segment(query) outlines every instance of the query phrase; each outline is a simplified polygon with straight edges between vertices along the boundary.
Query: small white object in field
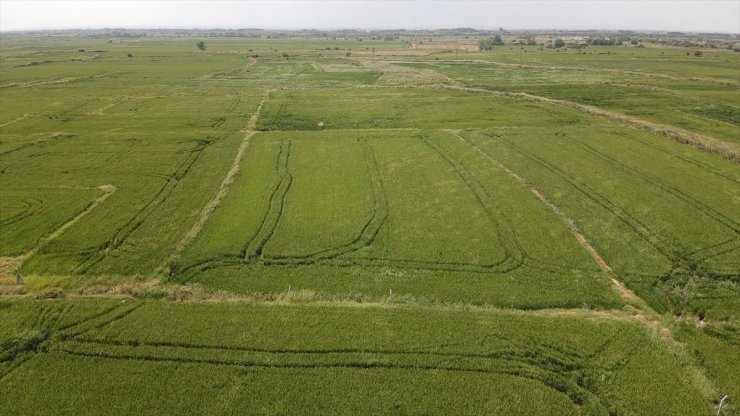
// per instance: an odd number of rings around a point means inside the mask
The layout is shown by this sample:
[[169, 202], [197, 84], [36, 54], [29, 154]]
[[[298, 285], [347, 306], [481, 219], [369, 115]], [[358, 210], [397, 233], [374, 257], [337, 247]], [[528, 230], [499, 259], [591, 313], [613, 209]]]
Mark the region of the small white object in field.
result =
[[717, 415], [719, 416], [721, 413], [724, 402], [728, 399], [728, 395], [725, 395], [721, 400], [719, 406], [719, 407]]

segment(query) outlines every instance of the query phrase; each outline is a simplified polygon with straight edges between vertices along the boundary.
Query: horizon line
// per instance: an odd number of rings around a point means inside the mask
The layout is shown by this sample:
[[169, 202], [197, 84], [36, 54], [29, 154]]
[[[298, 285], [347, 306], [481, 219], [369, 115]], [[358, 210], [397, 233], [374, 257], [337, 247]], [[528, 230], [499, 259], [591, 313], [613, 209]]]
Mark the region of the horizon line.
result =
[[[74, 30], [191, 30], [257, 30], [274, 31], [278, 30], [289, 31], [337, 31], [346, 30], [369, 31], [397, 31], [401, 30], [412, 31], [416, 30], [422, 31], [466, 29], [481, 31], [496, 31], [501, 28], [461, 27], [421, 27], [409, 28], [397, 27], [393, 28], [367, 27], [268, 27], [202, 26], [82, 26], [69, 26], [67, 27], [23, 28], [8, 30], [0, 30], [0, 34], [10, 34], [20, 32], [34, 32]], [[504, 28], [505, 31], [601, 31], [609, 32], [614, 31], [648, 32], [657, 33], [713, 34], [718, 34], [740, 36], [740, 32], [705, 31], [672, 29], [637, 29], [594, 27], [572, 27], [568, 28], [560, 27], [541, 28], [529, 27], [517, 27], [508, 29]]]

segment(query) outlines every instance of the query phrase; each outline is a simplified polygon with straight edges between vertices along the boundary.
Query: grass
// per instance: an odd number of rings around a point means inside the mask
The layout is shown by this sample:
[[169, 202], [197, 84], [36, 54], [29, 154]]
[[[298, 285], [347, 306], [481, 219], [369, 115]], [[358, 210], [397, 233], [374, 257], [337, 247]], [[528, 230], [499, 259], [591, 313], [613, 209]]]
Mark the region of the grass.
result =
[[[699, 59], [679, 48], [588, 48], [586, 53], [504, 46], [480, 54], [408, 49], [404, 43], [331, 39], [208, 39], [206, 53], [185, 38], [96, 39], [59, 37], [39, 39], [4, 36], [0, 52], [0, 305], [0, 388], [0, 414], [241, 413], [395, 413], [577, 414], [600, 415], [714, 413], [722, 394], [732, 398], [724, 414], [737, 414], [737, 369], [730, 359], [738, 354], [740, 173], [737, 162], [681, 137], [702, 138], [727, 150], [737, 146], [738, 106], [737, 56], [727, 51], [708, 51]], [[27, 285], [16, 285], [13, 271], [18, 265]]]

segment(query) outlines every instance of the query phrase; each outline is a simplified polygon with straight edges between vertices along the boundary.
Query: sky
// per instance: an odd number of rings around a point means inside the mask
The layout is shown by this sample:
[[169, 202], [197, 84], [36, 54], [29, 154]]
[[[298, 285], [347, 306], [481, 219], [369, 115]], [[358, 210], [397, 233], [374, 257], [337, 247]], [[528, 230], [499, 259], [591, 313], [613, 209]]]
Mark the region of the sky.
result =
[[87, 28], [209, 28], [330, 29], [350, 28], [361, 29], [422, 29], [468, 27], [483, 29], [606, 29], [700, 31], [740, 33], [740, 0], [518, 0], [473, 1], [429, 0], [342, 0], [324, 1], [302, 0], [285, 1], [221, 0], [188, 0], [180, 1], [138, 0], [122, 1], [106, 0], [70, 1], [0, 0], [0, 31], [32, 29]]

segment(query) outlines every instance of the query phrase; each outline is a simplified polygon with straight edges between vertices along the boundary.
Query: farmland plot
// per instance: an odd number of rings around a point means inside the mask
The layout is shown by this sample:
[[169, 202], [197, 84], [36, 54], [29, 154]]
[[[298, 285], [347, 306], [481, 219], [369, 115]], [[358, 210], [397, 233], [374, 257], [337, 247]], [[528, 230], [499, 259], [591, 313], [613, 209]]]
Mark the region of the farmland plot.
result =
[[[247, 92], [226, 87], [208, 91], [196, 88], [172, 88], [155, 85], [126, 88], [126, 78], [89, 81], [91, 87], [43, 86], [28, 93], [14, 87], [2, 97], [17, 102], [8, 118], [19, 117], [17, 122], [1, 127], [6, 141], [29, 137], [2, 152], [3, 192], [9, 198], [21, 198], [16, 204], [29, 205], [28, 212], [41, 209], [37, 215], [28, 218], [28, 228], [23, 221], [2, 233], [13, 244], [3, 245], [6, 256], [18, 255], [41, 236], [48, 234], [91, 202], [100, 192], [96, 187], [111, 186], [116, 191], [102, 204], [56, 238], [43, 246], [23, 267], [25, 273], [66, 274], [100, 273], [125, 275], [152, 273], [163, 261], [151, 256], [151, 252], [166, 253], [177, 242], [223, 175], [243, 135], [240, 131], [259, 100], [259, 91]], [[87, 100], [84, 95], [72, 93], [83, 88], [103, 88], [109, 95]], [[39, 201], [59, 195], [43, 210]], [[34, 102], [45, 103], [37, 108], [25, 107]], [[180, 212], [180, 220], [172, 221], [173, 212]], [[14, 213], [8, 212], [8, 220], [13, 221]], [[14, 197], [20, 191], [27, 196]]]
[[[594, 54], [506, 48], [459, 57], [453, 52], [407, 50], [405, 43], [342, 39], [208, 39], [208, 51], [197, 51], [191, 39], [142, 38], [119, 41], [57, 37], [41, 40], [14, 38], [0, 46], [0, 333], [0, 414], [55, 414], [404, 413], [569, 414], [715, 414], [721, 395], [739, 396], [738, 365], [726, 358], [738, 355], [740, 175], [736, 156], [738, 109], [736, 56], [713, 50], [702, 63], [671, 48], [590, 49]], [[16, 266], [25, 278], [25, 285], [14, 284]], [[738, 412], [731, 400], [724, 413]]]
[[[103, 400], [131, 413], [145, 409], [171, 413], [199, 409], [203, 411], [236, 412], [240, 409], [260, 409], [271, 412], [418, 412], [438, 414], [453, 412], [500, 414], [603, 414], [707, 412], [709, 408], [665, 348], [643, 328], [609, 317], [594, 321], [587, 316], [529, 316], [514, 312], [400, 308], [216, 304], [180, 305], [153, 301], [120, 305], [90, 312], [88, 320], [48, 325], [51, 336], [37, 352], [29, 352], [22, 367], [5, 373], [2, 382], [8, 393], [0, 405], [2, 413], [36, 409], [40, 399], [44, 414], [63, 412], [98, 413]], [[678, 393], [679, 400], [663, 402], [641, 400], [636, 392], [646, 390], [653, 396]], [[21, 301], [4, 306], [31, 317], [35, 312]], [[60, 393], [36, 399], [19, 387], [28, 386], [34, 391], [54, 391]], [[76, 302], [58, 305], [65, 310], [78, 310]], [[150, 378], [143, 375], [154, 372], [167, 377]], [[136, 401], [127, 401], [126, 394], [137, 394]], [[103, 413], [113, 410], [105, 403]], [[76, 377], [84, 372], [94, 376]]]
[[572, 63], [566, 65], [550, 66], [544, 63], [528, 64], [477, 61], [473, 63], [448, 61], [444, 63], [415, 63], [399, 61], [399, 65], [439, 71], [465, 85], [510, 92], [521, 92], [608, 109], [639, 118], [673, 126], [726, 141], [738, 143], [737, 130], [740, 125], [738, 117], [740, 74], [737, 70], [725, 72], [726, 79], [715, 80], [684, 75], [685, 79], [672, 77], [664, 72], [667, 68], [661, 67], [660, 72], [620, 69], [618, 61], [611, 61], [600, 66], [574, 67]]
[[[224, 287], [218, 276], [233, 274], [250, 276], [240, 280], [241, 291], [273, 289], [265, 284], [313, 288], [338, 292], [369, 291], [380, 295], [390, 288], [433, 299], [454, 301], [470, 299], [472, 289], [438, 291], [447, 285], [489, 281], [492, 286], [513, 286], [509, 276], [523, 286], [513, 295], [483, 288], [473, 299], [477, 301], [528, 306], [543, 305], [544, 299], [532, 290], [539, 285], [560, 284], [562, 297], [555, 296], [545, 305], [578, 305], [584, 302], [611, 305], [615, 300], [606, 275], [601, 272], [556, 217], [498, 168], [479, 176], [470, 172], [476, 167], [492, 168], [447, 133], [402, 130], [389, 132], [342, 131], [321, 133], [289, 132], [264, 133], [254, 137], [234, 187], [199, 236], [185, 252], [175, 278]], [[544, 218], [523, 217], [520, 211], [524, 205], [540, 213]], [[334, 289], [325, 286], [327, 274], [344, 276], [336, 280]], [[414, 279], [428, 275], [426, 285], [412, 289]], [[514, 195], [509, 201], [498, 200], [503, 187]], [[386, 273], [391, 268], [411, 275], [405, 278]], [[580, 297], [566, 295], [568, 287], [579, 288]]]
[[[262, 126], [266, 129], [329, 129], [346, 134], [367, 135], [366, 129], [390, 129], [397, 138], [384, 140], [368, 139], [375, 152], [390, 215], [371, 245], [345, 256], [368, 265], [368, 259], [385, 265], [421, 267], [426, 259], [413, 257], [422, 251], [438, 260], [435, 269], [448, 262], [447, 269], [495, 272], [494, 262], [502, 267], [499, 271], [513, 271], [520, 268], [553, 266], [526, 259], [528, 248], [519, 231], [509, 220], [515, 210], [506, 212], [497, 207], [510, 196], [509, 192], [496, 199], [490, 190], [516, 180], [504, 174], [491, 183], [477, 179], [489, 171], [506, 169], [553, 202], [558, 211], [545, 214], [564, 223], [562, 228], [575, 227], [585, 233], [610, 266], [657, 309], [680, 312], [683, 308], [724, 318], [738, 310], [733, 282], [738, 265], [738, 165], [720, 160], [645, 133], [624, 128], [619, 129], [600, 119], [557, 107], [544, 118], [531, 116], [550, 105], [518, 102], [510, 98], [473, 97], [459, 98], [458, 93], [423, 89], [410, 93], [407, 101], [403, 90], [352, 90], [338, 98], [314, 89], [275, 95], [265, 109]], [[691, 273], [698, 296], [676, 298], [675, 286], [683, 283]], [[439, 249], [429, 250], [436, 242], [422, 241], [418, 247], [411, 238], [416, 230], [427, 236], [441, 235]], [[498, 241], [477, 240], [472, 236], [486, 234], [485, 224], [475, 224], [476, 218], [486, 219]], [[428, 171], [416, 176], [414, 172], [421, 172], [426, 153], [437, 154], [437, 165], [429, 165]], [[722, 296], [727, 302], [707, 308], [703, 296]], [[383, 111], [380, 106], [391, 106], [393, 119], [377, 119], [372, 114]], [[478, 202], [454, 199], [457, 192], [464, 189]], [[437, 127], [445, 131], [413, 130], [412, 126], [421, 124]], [[446, 123], [453, 127], [472, 126], [459, 134], [445, 130]], [[446, 122], [448, 106], [458, 112], [453, 123]], [[402, 159], [397, 155], [409, 155], [407, 170], [400, 174]], [[446, 237], [463, 234], [468, 247]], [[470, 168], [460, 160], [481, 158]], [[485, 247], [486, 261], [474, 247]], [[574, 241], [566, 231], [560, 241]], [[423, 200], [425, 212], [413, 209]], [[424, 181], [434, 182], [434, 188], [423, 188]], [[479, 213], [462, 211], [479, 205]], [[444, 252], [451, 247], [462, 248], [449, 255]], [[444, 167], [455, 173], [447, 180]], [[532, 241], [544, 238], [534, 231]], [[308, 105], [308, 100], [316, 100], [317, 105]], [[392, 165], [385, 160], [393, 154]]]

